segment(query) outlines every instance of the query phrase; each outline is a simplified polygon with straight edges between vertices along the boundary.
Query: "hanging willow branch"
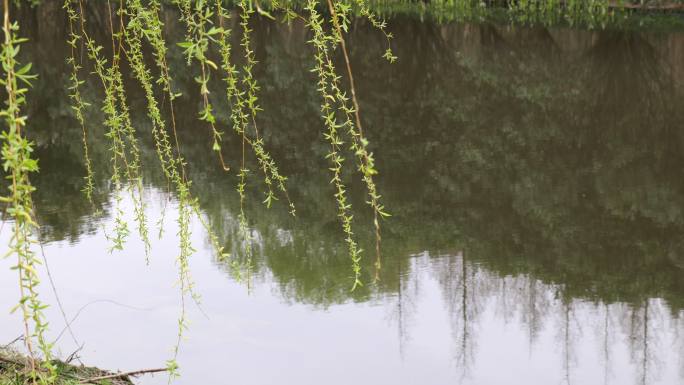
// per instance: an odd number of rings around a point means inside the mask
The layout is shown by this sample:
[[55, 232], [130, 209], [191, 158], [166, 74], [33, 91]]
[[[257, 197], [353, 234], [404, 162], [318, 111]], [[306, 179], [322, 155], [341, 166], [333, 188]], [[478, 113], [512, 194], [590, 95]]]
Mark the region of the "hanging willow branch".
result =
[[[26, 116], [22, 115], [21, 108], [26, 102], [27, 87], [35, 76], [30, 74], [31, 64], [20, 67], [16, 57], [20, 51], [20, 45], [27, 40], [18, 37], [19, 25], [10, 19], [9, 0], [4, 0], [3, 27], [4, 39], [0, 56], [4, 76], [0, 82], [5, 87], [6, 99], [5, 107], [0, 111], [0, 116], [5, 120], [6, 126], [1, 135], [3, 168], [7, 174], [9, 194], [0, 200], [8, 205], [7, 212], [14, 224], [9, 245], [9, 254], [16, 256], [16, 264], [13, 268], [18, 272], [20, 299], [16, 308], [21, 310], [24, 327], [24, 340], [29, 356], [32, 381], [47, 384], [52, 382], [56, 376], [55, 368], [50, 361], [52, 346], [46, 338], [47, 324], [43, 311], [46, 307], [38, 297], [38, 287], [40, 283], [38, 272], [40, 261], [31, 248], [36, 243], [32, 234], [37, 226], [33, 216], [31, 194], [35, 190], [29, 179], [29, 174], [38, 171], [38, 162], [31, 158], [33, 144], [25, 138], [23, 131], [26, 125]], [[36, 355], [38, 349], [45, 358], [40, 365], [48, 371], [39, 370]]]
[[[354, 116], [354, 122], [348, 117], [352, 110], [347, 106], [348, 100], [345, 94], [341, 90], [335, 77], [331, 85], [341, 109], [347, 116], [345, 122], [348, 134], [351, 139], [350, 149], [357, 157], [358, 168], [366, 185], [368, 196], [368, 203], [373, 210], [376, 245], [376, 280], [379, 276], [378, 273], [381, 267], [381, 259], [380, 248], [381, 234], [379, 218], [391, 216], [385, 210], [380, 201], [381, 197], [378, 193], [373, 177], [378, 172], [375, 168], [373, 154], [368, 151], [368, 140], [364, 137], [360, 114], [360, 107], [357, 99], [354, 79], [346, 43], [342, 29], [347, 30], [348, 26], [350, 7], [339, 2], [335, 3], [331, 0], [327, 0], [333, 26], [335, 40], [342, 50], [348, 77]], [[361, 8], [372, 23], [380, 28], [388, 39], [388, 44], [391, 36], [385, 32], [383, 23], [378, 23], [373, 14], [369, 12], [363, 1], [359, 0]], [[389, 45], [384, 56], [392, 63], [396, 58], [392, 53]], [[331, 74], [335, 72], [332, 62], [328, 60]], [[338, 8], [340, 11], [338, 17]]]

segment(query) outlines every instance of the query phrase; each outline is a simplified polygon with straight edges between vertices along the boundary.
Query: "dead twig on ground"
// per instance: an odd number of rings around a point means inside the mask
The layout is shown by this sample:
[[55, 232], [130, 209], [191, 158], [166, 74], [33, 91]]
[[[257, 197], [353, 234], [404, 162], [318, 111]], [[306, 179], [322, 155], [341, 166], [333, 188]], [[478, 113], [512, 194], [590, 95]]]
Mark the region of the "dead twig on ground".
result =
[[130, 377], [134, 377], [145, 374], [150, 374], [154, 373], [165, 372], [169, 370], [166, 368], [159, 368], [155, 369], [147, 369], [121, 373], [117, 373], [84, 379], [78, 381], [83, 384], [88, 383], [95, 384], [100, 381], [109, 379], [113, 379]]

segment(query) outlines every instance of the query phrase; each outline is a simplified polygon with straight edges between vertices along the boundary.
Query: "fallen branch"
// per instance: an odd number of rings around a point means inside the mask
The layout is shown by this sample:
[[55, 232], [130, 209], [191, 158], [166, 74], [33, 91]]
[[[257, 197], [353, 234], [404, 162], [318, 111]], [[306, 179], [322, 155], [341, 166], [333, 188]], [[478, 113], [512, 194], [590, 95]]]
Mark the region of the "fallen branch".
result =
[[109, 379], [113, 379], [129, 377], [133, 377], [146, 374], [165, 372], [169, 370], [166, 368], [160, 368], [156, 369], [150, 369], [134, 371], [107, 375], [89, 378], [80, 380], [80, 383], [88, 383], [95, 384], [100, 381]]

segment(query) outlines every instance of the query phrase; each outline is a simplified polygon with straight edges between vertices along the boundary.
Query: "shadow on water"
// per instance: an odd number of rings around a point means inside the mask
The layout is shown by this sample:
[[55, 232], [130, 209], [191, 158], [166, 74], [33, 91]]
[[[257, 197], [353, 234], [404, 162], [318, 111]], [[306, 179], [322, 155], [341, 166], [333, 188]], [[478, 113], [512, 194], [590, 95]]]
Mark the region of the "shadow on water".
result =
[[[388, 305], [399, 334], [400, 348], [411, 339], [410, 325], [420, 298], [420, 278], [429, 275], [436, 281], [452, 327], [454, 362], [465, 379], [472, 375], [483, 330], [481, 319], [518, 320], [531, 347], [550, 326], [556, 333], [564, 381], [572, 383], [578, 354], [573, 344], [580, 334], [596, 329], [597, 351], [606, 381], [619, 369], [611, 365], [612, 346], [626, 334], [636, 380], [643, 385], [657, 380], [664, 359], [684, 350], [659, 339], [666, 330], [681, 331], [684, 300], [684, 181], [680, 172], [684, 167], [684, 75], [682, 71], [684, 35], [540, 28], [516, 28], [486, 24], [432, 24], [399, 17], [390, 24], [399, 61], [392, 66], [380, 60], [385, 39], [362, 20], [355, 21], [349, 40], [365, 126], [381, 172], [377, 182], [392, 216], [383, 226], [383, 266], [378, 284], [373, 284], [373, 258], [366, 252], [363, 288], [350, 292], [350, 272], [323, 159], [326, 149], [321, 134], [306, 31], [302, 26], [256, 22], [254, 28], [263, 113], [259, 119], [266, 142], [285, 174], [299, 217], [289, 219], [286, 206], [264, 210], [257, 174], [249, 192], [248, 214], [255, 239], [255, 282], [273, 280], [282, 299], [326, 309], [336, 304], [368, 301]], [[42, 79], [31, 92], [30, 128], [42, 170], [35, 178], [37, 215], [46, 242], [85, 242], [109, 214], [108, 161], [99, 112], [94, 107], [89, 114], [90, 143], [98, 190], [94, 208], [80, 194], [85, 173], [79, 131], [68, 106], [64, 58], [64, 26], [52, 17], [50, 26], [38, 28], [49, 5], [27, 14], [32, 58]], [[182, 149], [202, 210], [228, 249], [239, 255], [236, 176], [223, 173], [212, 157], [210, 133], [195, 119], [198, 107], [191, 71], [180, 70], [176, 85], [184, 94], [177, 105]], [[149, 189], [167, 190], [155, 168], [152, 142], [134, 90], [132, 103], [141, 133]], [[358, 180], [349, 174], [359, 227], [370, 221]], [[217, 115], [224, 128], [230, 114], [216, 91]], [[367, 250], [372, 250], [370, 228], [357, 231]], [[185, 68], [181, 53], [172, 49], [171, 68]], [[101, 92], [92, 83], [85, 92], [96, 107]], [[237, 155], [239, 143], [227, 134], [225, 147]]]

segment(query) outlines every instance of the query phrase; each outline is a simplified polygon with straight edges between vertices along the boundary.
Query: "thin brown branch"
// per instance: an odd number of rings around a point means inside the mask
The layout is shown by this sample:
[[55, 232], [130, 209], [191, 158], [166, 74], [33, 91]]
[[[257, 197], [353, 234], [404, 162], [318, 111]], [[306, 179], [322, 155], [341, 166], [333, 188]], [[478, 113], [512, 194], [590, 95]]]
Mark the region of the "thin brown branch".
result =
[[337, 13], [332, 0], [327, 0], [328, 6], [332, 17], [332, 21], [338, 35], [344, 58], [349, 79], [351, 95], [352, 95], [352, 101], [354, 108], [356, 124], [359, 130], [359, 132], [363, 137], [363, 130], [360, 117], [360, 112], [359, 104], [356, 97], [355, 83], [354, 80], [346, 43], [339, 23]]
[[5, 349], [10, 347], [17, 342], [24, 339], [24, 335], [22, 334], [20, 335], [10, 342], [4, 345], [3, 348], [5, 348]]
[[78, 382], [83, 383], [87, 383], [96, 384], [100, 381], [111, 379], [117, 379], [129, 377], [133, 377], [141, 375], [148, 374], [165, 372], [169, 370], [166, 368], [158, 368], [156, 369], [149, 369], [133, 371], [129, 372], [117, 373], [84, 379], [83, 379]]

